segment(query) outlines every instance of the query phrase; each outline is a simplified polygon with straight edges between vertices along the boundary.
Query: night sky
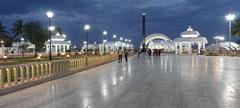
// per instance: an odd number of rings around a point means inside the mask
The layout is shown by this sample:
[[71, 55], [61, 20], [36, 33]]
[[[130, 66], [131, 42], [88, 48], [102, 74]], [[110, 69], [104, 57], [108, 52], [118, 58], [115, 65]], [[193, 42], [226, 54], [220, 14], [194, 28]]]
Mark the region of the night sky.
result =
[[228, 27], [228, 22], [225, 21], [224, 16], [230, 12], [236, 13], [239, 17], [240, 9], [240, 0], [0, 0], [0, 20], [9, 30], [13, 22], [17, 19], [23, 19], [24, 21], [35, 20], [39, 20], [47, 27], [47, 18], [45, 14], [47, 10], [52, 10], [55, 14], [53, 21], [54, 25], [60, 26], [68, 36], [69, 39], [76, 45], [80, 46], [84, 40], [85, 36], [83, 28], [84, 24], [91, 24], [90, 37], [91, 42], [95, 41], [100, 42], [103, 30], [107, 30], [109, 33], [107, 37], [109, 41], [114, 33], [125, 38], [131, 38], [135, 45], [139, 45], [141, 38], [141, 16], [144, 11], [147, 15], [147, 28], [146, 32], [148, 35], [152, 33], [161, 33], [166, 35], [173, 39], [179, 36], [180, 32], [184, 31], [190, 25], [199, 31], [202, 36], [206, 36], [211, 43], [214, 35], [224, 35], [227, 39]]

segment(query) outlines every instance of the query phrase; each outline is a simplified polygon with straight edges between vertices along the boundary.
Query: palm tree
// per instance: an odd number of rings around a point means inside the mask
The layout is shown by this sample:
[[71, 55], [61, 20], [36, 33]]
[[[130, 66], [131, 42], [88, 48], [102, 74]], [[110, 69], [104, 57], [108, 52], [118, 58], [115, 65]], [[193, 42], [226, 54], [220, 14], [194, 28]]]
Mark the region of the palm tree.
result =
[[[0, 41], [4, 41], [4, 46], [9, 47], [13, 46], [12, 45], [13, 40], [14, 42], [14, 39], [8, 35], [8, 31], [4, 30], [6, 29], [2, 24], [0, 21]], [[6, 53], [6, 52], [5, 51], [5, 53]]]
[[21, 46], [21, 38], [23, 38], [23, 20], [19, 19], [17, 20], [12, 24], [12, 28], [11, 31], [13, 35], [13, 36], [18, 43], [19, 41], [18, 49], [18, 53], [19, 53]]
[[233, 23], [232, 30], [232, 34], [236, 36], [240, 36], [240, 18], [236, 20], [237, 21]]
[[19, 19], [15, 21], [12, 26], [14, 27], [11, 29], [12, 34], [13, 32], [13, 37], [16, 38], [17, 41], [19, 41], [22, 36], [23, 32], [23, 20]]
[[0, 21], [0, 35], [2, 35], [6, 36], [7, 32], [8, 33], [5, 29], [5, 28]]

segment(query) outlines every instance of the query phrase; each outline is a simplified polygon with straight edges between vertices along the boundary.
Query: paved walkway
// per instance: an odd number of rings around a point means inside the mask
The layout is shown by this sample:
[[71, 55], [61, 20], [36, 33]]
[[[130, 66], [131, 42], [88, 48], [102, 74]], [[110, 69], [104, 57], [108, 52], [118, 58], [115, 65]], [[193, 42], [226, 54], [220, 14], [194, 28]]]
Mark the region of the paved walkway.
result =
[[139, 60], [135, 57], [131, 58], [128, 63], [119, 64], [116, 62], [111, 63], [95, 68], [72, 75], [64, 78], [49, 82], [0, 97], [0, 108], [240, 108], [240, 58], [228, 57], [217, 57], [195, 56], [180, 56], [172, 55], [157, 57], [142, 56]]

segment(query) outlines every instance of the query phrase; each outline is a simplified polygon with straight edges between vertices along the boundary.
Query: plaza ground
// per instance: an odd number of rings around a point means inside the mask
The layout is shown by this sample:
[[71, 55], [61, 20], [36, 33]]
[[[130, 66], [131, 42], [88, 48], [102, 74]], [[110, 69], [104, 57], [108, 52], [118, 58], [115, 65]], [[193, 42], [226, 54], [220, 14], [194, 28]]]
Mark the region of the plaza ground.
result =
[[94, 68], [59, 79], [29, 88], [13, 93], [1, 96], [0, 97], [0, 108], [240, 108], [240, 58], [234, 57], [227, 57], [217, 56], [213, 57], [209, 56], [191, 56], [169, 55], [158, 56], [152, 57], [141, 55], [139, 60], [136, 56], [131, 57], [128, 63], [123, 62], [122, 64], [114, 62]]

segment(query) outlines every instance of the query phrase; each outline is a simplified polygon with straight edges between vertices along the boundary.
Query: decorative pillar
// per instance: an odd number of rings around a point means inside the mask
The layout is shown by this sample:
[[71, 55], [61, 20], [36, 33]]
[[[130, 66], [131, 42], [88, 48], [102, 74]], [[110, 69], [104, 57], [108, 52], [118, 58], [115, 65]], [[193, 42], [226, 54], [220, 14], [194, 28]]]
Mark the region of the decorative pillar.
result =
[[182, 43], [180, 41], [179, 46], [179, 54], [182, 54]]
[[66, 49], [65, 50], [66, 45], [63, 45], [63, 53], [65, 53]]
[[201, 44], [202, 43], [198, 42], [198, 54], [200, 54]]
[[204, 51], [205, 49], [205, 44], [207, 43], [203, 42], [202, 44], [203, 46]]
[[178, 43], [175, 43], [175, 54], [178, 54]]
[[192, 43], [190, 41], [188, 44], [188, 54], [192, 54], [192, 45], [191, 47]]

